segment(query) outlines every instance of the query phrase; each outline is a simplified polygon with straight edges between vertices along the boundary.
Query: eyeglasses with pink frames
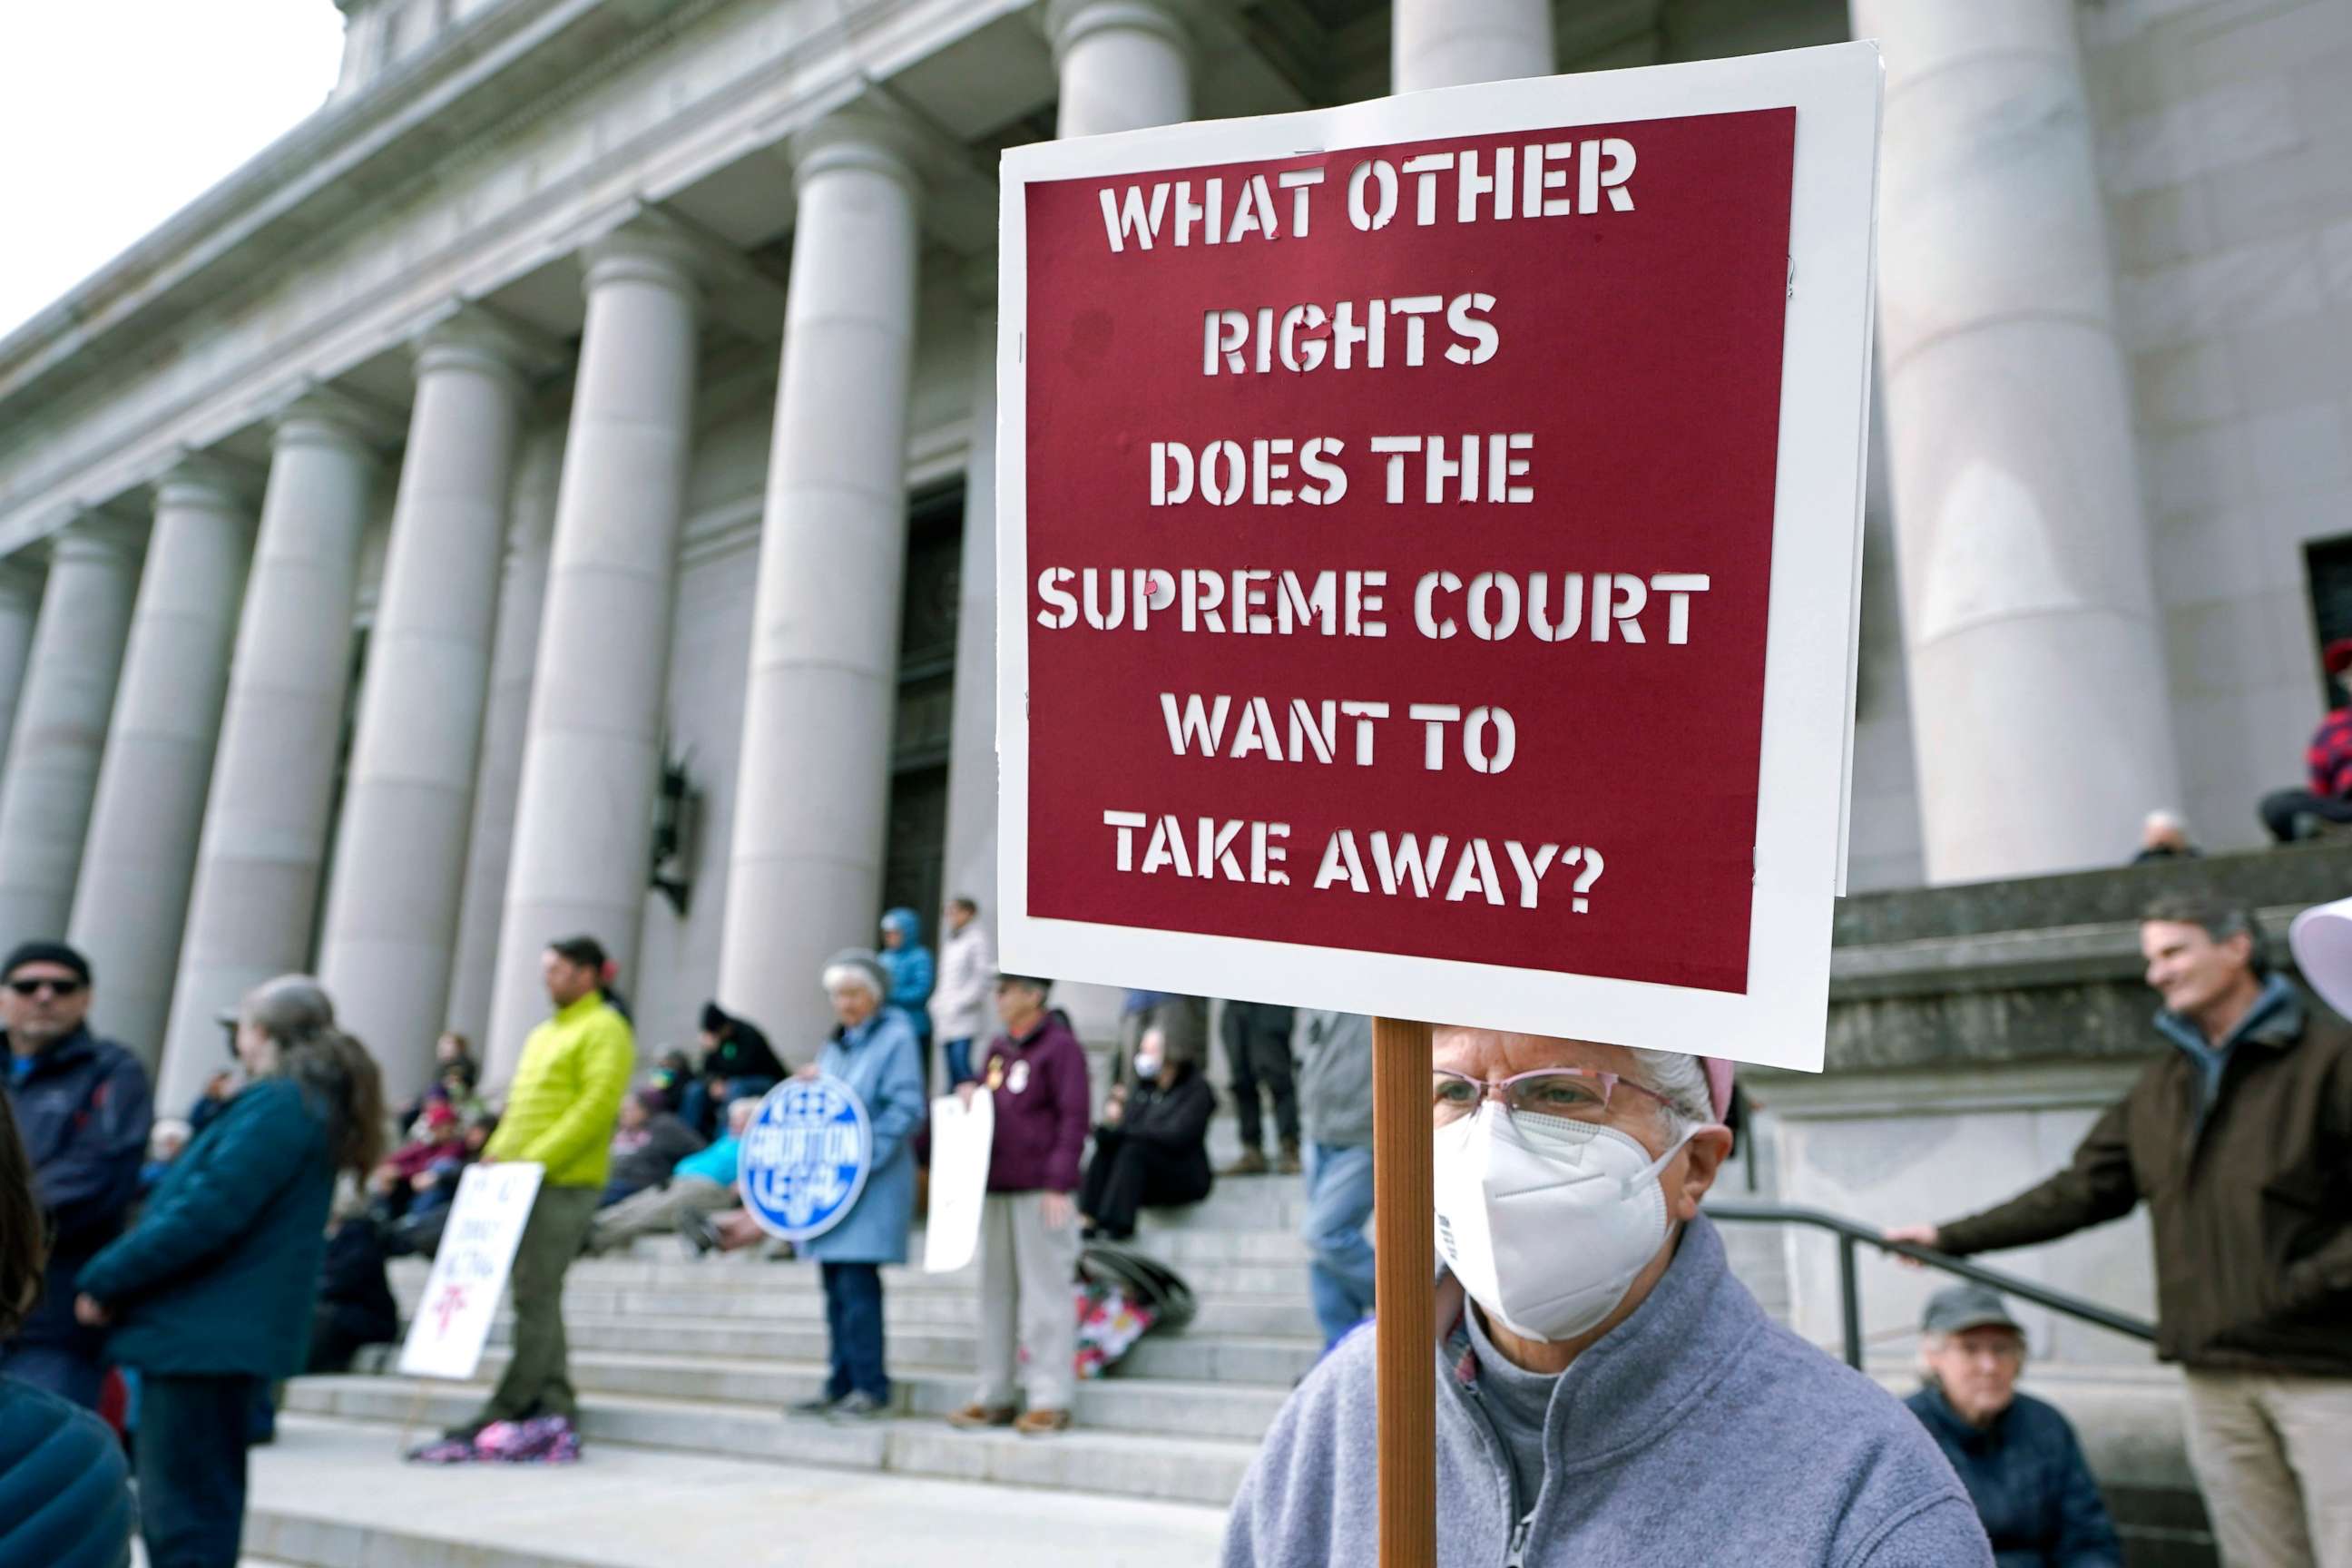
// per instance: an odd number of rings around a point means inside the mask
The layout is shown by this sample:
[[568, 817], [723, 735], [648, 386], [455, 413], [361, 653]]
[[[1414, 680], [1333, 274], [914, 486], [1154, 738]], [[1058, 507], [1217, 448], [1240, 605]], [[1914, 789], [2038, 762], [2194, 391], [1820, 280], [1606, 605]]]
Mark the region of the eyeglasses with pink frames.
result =
[[1465, 1118], [1489, 1099], [1499, 1100], [1512, 1115], [1525, 1114], [1560, 1120], [1592, 1121], [1601, 1119], [1620, 1086], [1670, 1108], [1671, 1100], [1616, 1072], [1562, 1067], [1536, 1069], [1500, 1079], [1482, 1079], [1445, 1068], [1433, 1068], [1433, 1110], [1435, 1125], [1444, 1126]]

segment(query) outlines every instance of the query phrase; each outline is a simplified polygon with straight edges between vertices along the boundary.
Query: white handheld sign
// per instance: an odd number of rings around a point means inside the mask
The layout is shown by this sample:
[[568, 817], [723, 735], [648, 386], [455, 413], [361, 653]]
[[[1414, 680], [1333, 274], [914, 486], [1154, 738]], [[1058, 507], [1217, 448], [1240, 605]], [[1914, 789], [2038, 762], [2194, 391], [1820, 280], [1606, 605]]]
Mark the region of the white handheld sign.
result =
[[544, 1168], [533, 1163], [469, 1166], [463, 1173], [436, 1258], [400, 1356], [399, 1371], [405, 1375], [466, 1380], [475, 1373], [521, 1236], [541, 1183]]
[[977, 1249], [992, 1144], [993, 1116], [992, 1093], [984, 1088], [975, 1090], [968, 1109], [955, 1094], [935, 1099], [931, 1105], [930, 1205], [926, 1228], [924, 1267], [927, 1273], [950, 1273], [970, 1264]]

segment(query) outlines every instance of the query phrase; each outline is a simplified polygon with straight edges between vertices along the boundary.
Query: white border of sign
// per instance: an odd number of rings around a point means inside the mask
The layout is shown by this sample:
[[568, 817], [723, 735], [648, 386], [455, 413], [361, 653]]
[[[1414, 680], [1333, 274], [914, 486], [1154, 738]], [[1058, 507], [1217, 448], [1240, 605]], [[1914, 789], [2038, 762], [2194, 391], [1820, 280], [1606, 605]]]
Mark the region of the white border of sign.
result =
[[[1717, 1055], [1807, 1071], [1822, 1067], [1833, 898], [1843, 892], [1851, 762], [1874, 259], [1874, 204], [1881, 74], [1877, 47], [1864, 42], [1686, 65], [1483, 84], [1285, 116], [1208, 122], [1013, 148], [1003, 155], [999, 243], [998, 692], [1001, 949], [1008, 970], [1158, 990], [1287, 1003]], [[1386, 143], [1794, 106], [1797, 123], [1748, 982], [1746, 994], [1318, 946], [1034, 918], [1028, 916], [1028, 678], [1024, 340], [1027, 274], [1026, 184], [1302, 155]]]

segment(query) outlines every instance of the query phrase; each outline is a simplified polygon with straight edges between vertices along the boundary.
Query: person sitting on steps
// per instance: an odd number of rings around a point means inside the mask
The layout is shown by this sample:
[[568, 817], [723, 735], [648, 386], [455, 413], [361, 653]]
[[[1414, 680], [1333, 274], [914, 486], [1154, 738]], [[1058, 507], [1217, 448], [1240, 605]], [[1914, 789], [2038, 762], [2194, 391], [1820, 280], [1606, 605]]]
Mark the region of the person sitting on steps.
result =
[[1213, 1182], [1206, 1149], [1207, 1124], [1214, 1107], [1214, 1095], [1190, 1055], [1175, 1047], [1160, 1030], [1146, 1030], [1132, 1064], [1133, 1086], [1117, 1085], [1109, 1091], [1095, 1131], [1096, 1148], [1081, 1189], [1080, 1205], [1084, 1237], [1124, 1241], [1133, 1237], [1139, 1209], [1194, 1204], [1207, 1197]]

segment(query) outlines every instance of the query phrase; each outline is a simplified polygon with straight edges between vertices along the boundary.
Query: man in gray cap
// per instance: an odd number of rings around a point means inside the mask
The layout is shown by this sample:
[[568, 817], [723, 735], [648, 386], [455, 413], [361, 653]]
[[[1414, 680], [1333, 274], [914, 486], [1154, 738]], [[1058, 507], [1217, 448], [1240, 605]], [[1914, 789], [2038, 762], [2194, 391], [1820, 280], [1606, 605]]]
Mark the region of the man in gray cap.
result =
[[1926, 1385], [1906, 1401], [1943, 1450], [1973, 1500], [1995, 1552], [1997, 1568], [2121, 1568], [2119, 1540], [2070, 1424], [2054, 1407], [2015, 1391], [2026, 1351], [2025, 1335], [1995, 1290], [1979, 1284], [1960, 1284], [1933, 1295], [1923, 1316], [1920, 1358]]

